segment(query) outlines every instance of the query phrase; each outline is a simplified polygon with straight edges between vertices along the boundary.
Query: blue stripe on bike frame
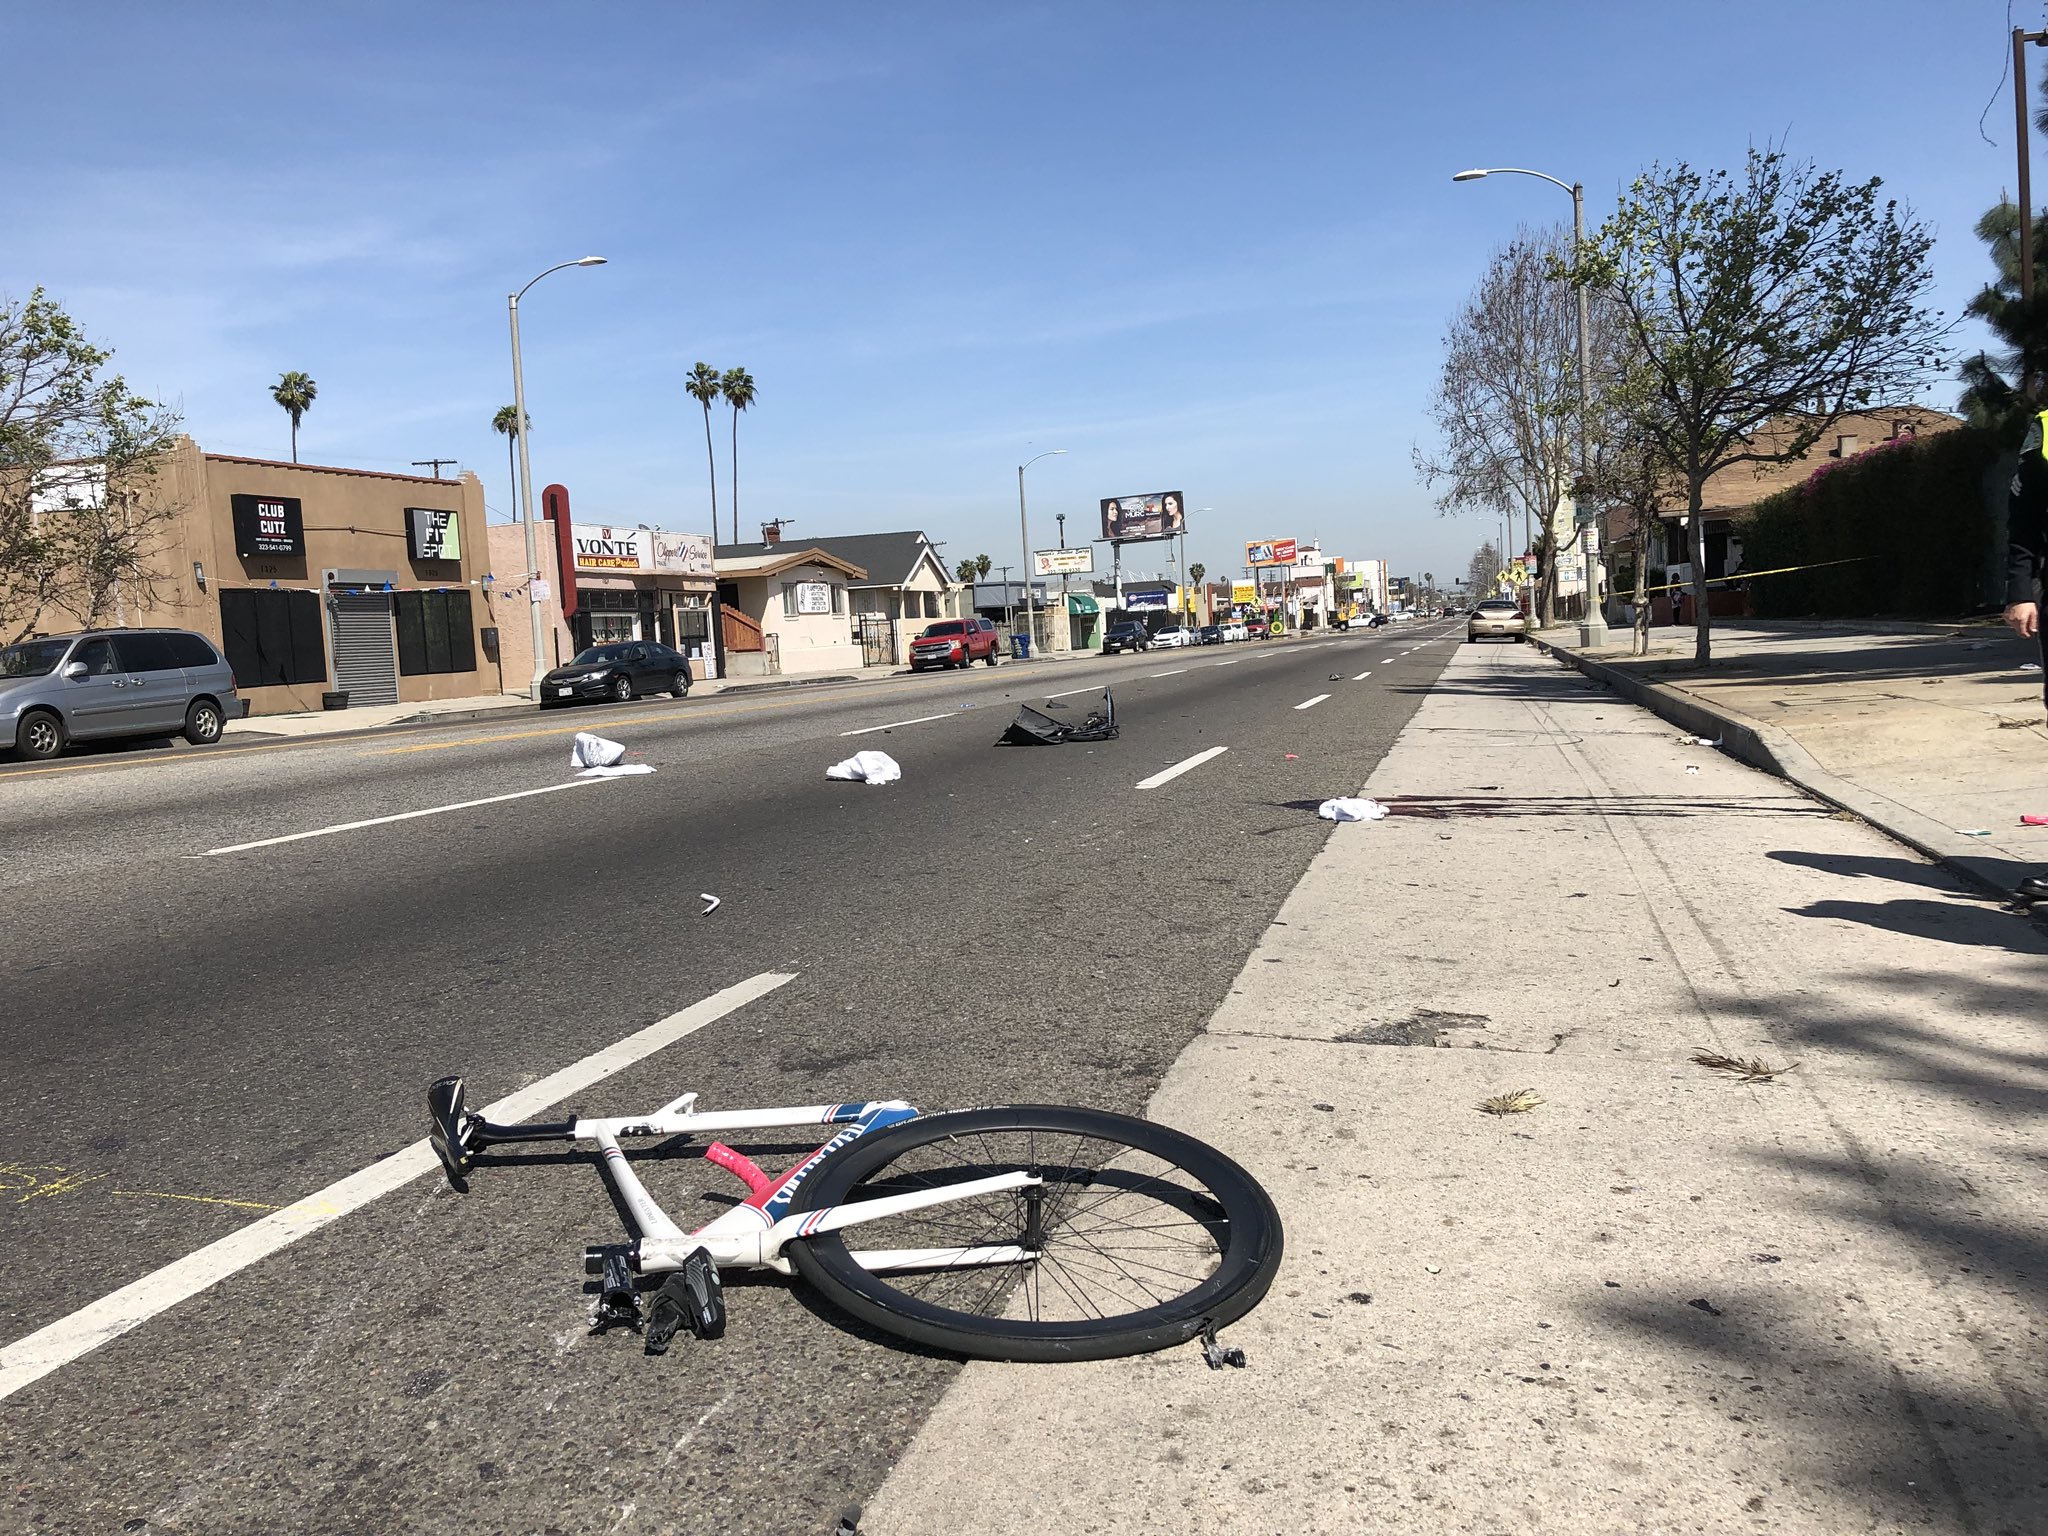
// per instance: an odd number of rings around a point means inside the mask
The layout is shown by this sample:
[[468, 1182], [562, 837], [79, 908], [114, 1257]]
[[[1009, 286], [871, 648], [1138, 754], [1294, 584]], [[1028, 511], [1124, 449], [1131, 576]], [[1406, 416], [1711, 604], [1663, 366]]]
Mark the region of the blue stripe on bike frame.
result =
[[913, 1108], [892, 1108], [861, 1105], [855, 1114], [842, 1120], [837, 1111], [854, 1106], [836, 1106], [829, 1123], [851, 1123], [787, 1176], [771, 1198], [760, 1207], [771, 1223], [785, 1215], [796, 1190], [809, 1175], [828, 1158], [870, 1131], [885, 1128], [917, 1117], [919, 1112]]

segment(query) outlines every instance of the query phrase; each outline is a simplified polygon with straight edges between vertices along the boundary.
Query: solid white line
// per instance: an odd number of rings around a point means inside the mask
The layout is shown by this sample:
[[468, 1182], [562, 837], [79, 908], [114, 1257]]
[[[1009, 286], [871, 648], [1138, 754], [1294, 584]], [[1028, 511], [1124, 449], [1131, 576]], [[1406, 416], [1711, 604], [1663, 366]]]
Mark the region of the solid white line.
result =
[[392, 823], [565, 790], [608, 781], [574, 779], [544, 787], [335, 825], [318, 829], [211, 849], [201, 856], [217, 856], [314, 838], [351, 830]]
[[888, 730], [916, 724], [951, 718], [950, 714], [923, 717], [837, 733], [842, 737], [848, 737]]
[[[213, 1285], [439, 1166], [428, 1140], [422, 1139], [323, 1189], [235, 1231], [0, 1349], [0, 1400]], [[484, 1108], [485, 1116], [502, 1121], [524, 1119], [687, 1036], [794, 979], [793, 973], [764, 972], [715, 994]]]
[[1139, 782], [1134, 788], [1144, 790], [1159, 787], [1207, 761], [1222, 754], [1229, 749], [1225, 746], [1218, 746], [1206, 750], [1170, 767]]
[[1298, 711], [1308, 709], [1326, 700], [1331, 695], [1324, 693], [1312, 697], [1293, 708]]
[[1355, 681], [1361, 681], [1367, 678], [1371, 675], [1371, 671], [1369, 670], [1356, 675], [1353, 679]]
[[1087, 687], [1065, 690], [1056, 693], [1052, 693], [1042, 696], [1047, 699], [1057, 699], [1075, 694], [1102, 691], [1100, 685], [1092, 685]]
[[1224, 666], [1237, 664], [1246, 658], [1238, 657], [1219, 661], [1216, 666]]
[[1151, 677], [1158, 678], [1169, 677], [1175, 675], [1180, 675], [1186, 671], [1186, 668], [1180, 668], [1157, 673], [1150, 674]]

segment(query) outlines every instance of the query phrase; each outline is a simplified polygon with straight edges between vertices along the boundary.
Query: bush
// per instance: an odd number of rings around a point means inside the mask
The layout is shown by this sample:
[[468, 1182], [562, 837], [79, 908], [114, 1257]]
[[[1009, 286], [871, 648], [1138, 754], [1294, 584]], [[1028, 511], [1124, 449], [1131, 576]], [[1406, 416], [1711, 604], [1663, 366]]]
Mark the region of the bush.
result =
[[1757, 578], [1749, 584], [1754, 613], [1763, 617], [1842, 617], [1952, 615], [2002, 604], [2003, 506], [2000, 439], [1990, 431], [1965, 427], [1924, 437], [1902, 438], [1818, 469], [1803, 483], [1763, 499], [1738, 525], [1745, 570], [1764, 571], [1793, 565], [1823, 568]]

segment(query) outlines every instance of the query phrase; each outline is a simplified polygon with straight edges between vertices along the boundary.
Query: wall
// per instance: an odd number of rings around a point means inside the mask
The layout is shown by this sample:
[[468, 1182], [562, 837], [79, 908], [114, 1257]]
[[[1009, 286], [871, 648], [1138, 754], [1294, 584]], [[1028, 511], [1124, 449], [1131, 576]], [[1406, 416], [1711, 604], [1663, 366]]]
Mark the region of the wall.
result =
[[[502, 685], [493, 672], [493, 686], [503, 692], [523, 696], [528, 690], [532, 672], [530, 602], [523, 528], [519, 523], [500, 523], [488, 528], [490, 568], [494, 577], [488, 606], [501, 637]], [[535, 522], [536, 564], [550, 592], [543, 605], [542, 644], [546, 668], [555, 665], [556, 654], [565, 661], [575, 653], [572, 635], [562, 613], [558, 561], [552, 523], [543, 520]]]
[[[775, 637], [781, 672], [785, 674], [856, 671], [862, 666], [861, 650], [851, 637], [851, 622], [845, 603], [844, 587], [848, 578], [842, 570], [815, 565], [799, 565], [765, 577], [742, 578], [738, 583], [741, 609], [761, 617], [765, 633]], [[786, 616], [783, 611], [782, 584], [817, 580], [842, 588], [840, 612], [815, 615]]]

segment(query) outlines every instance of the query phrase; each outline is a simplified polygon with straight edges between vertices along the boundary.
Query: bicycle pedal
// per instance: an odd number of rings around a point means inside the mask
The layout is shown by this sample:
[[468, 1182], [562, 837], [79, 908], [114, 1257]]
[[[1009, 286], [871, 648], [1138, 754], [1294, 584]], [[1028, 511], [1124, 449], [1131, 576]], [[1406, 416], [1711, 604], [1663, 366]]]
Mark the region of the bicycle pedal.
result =
[[601, 1280], [598, 1303], [593, 1318], [593, 1332], [602, 1333], [615, 1326], [623, 1325], [638, 1328], [641, 1323], [641, 1311], [634, 1283], [634, 1276], [623, 1248], [607, 1248], [599, 1252]]
[[656, 1293], [650, 1306], [644, 1338], [647, 1354], [664, 1354], [680, 1328], [687, 1327], [697, 1338], [709, 1340], [721, 1337], [725, 1328], [725, 1313], [720, 1276], [708, 1253], [700, 1249], [690, 1254], [679, 1269], [671, 1273]]
[[1220, 1370], [1226, 1367], [1243, 1368], [1248, 1364], [1245, 1353], [1241, 1348], [1222, 1345], [1217, 1338], [1215, 1325], [1211, 1323], [1205, 1326], [1200, 1336], [1205, 1364], [1212, 1370]]

